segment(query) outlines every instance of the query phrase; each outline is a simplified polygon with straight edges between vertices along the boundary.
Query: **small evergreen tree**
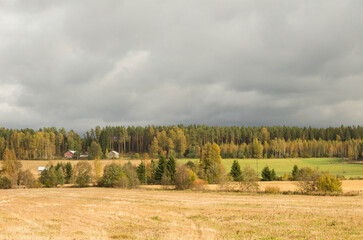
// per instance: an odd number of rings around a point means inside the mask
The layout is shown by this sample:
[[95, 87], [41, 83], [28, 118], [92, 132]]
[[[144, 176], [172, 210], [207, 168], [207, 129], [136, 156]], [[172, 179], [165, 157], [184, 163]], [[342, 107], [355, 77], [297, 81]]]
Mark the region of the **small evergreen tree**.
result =
[[231, 168], [230, 174], [233, 178], [234, 181], [240, 181], [241, 179], [241, 170], [240, 165], [237, 160], [234, 160]]
[[165, 156], [161, 155], [159, 159], [159, 161], [156, 169], [155, 176], [155, 180], [156, 182], [160, 182], [162, 179], [162, 177], [165, 171], [166, 164], [166, 160]]
[[69, 183], [71, 182], [72, 174], [72, 164], [69, 162], [68, 161], [65, 165], [65, 183]]
[[63, 169], [62, 167], [58, 167], [57, 171], [56, 169], [57, 182], [58, 184], [63, 185], [65, 182], [64, 174]]
[[297, 165], [293, 165], [295, 166], [293, 167], [291, 175], [293, 180], [296, 181], [297, 179], [297, 177], [299, 170]]
[[265, 181], [271, 181], [271, 172], [268, 166], [265, 166], [262, 171], [261, 173], [262, 179], [260, 180]]
[[146, 168], [145, 164], [142, 162], [141, 162], [137, 169], [137, 175], [139, 180], [141, 184], [145, 184], [147, 183]]
[[167, 161], [166, 166], [167, 174], [170, 179], [173, 184], [175, 180], [176, 168], [176, 162], [173, 156], [170, 156], [169, 160]]
[[148, 178], [149, 183], [155, 183], [157, 169], [158, 167], [158, 163], [152, 159], [150, 165], [150, 174], [151, 176], [149, 180]]

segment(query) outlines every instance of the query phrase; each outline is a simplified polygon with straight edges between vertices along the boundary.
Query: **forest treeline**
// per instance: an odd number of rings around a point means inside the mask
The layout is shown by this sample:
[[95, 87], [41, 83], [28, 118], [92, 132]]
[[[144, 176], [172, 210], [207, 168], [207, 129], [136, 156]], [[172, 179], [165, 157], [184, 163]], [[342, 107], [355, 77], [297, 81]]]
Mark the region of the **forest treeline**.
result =
[[275, 126], [271, 127], [220, 126], [191, 125], [187, 126], [179, 125], [176, 126], [148, 126], [144, 127], [124, 126], [107, 126], [102, 128], [98, 126], [85, 133], [81, 136], [73, 130], [67, 131], [63, 128], [58, 129], [54, 127], [36, 130], [30, 129], [12, 129], [0, 128], [0, 155], [2, 159], [5, 149], [14, 150], [17, 159], [52, 159], [57, 156], [61, 156], [68, 150], [74, 150], [79, 153], [92, 152], [92, 145], [101, 150], [103, 155], [112, 150], [125, 154], [136, 153], [140, 155], [146, 153], [152, 158], [156, 158], [160, 155], [180, 157], [199, 158], [204, 146], [208, 143], [215, 143], [220, 146], [222, 158], [263, 158], [304, 157], [344, 157], [357, 160], [363, 153], [363, 126], [347, 126], [323, 128]]

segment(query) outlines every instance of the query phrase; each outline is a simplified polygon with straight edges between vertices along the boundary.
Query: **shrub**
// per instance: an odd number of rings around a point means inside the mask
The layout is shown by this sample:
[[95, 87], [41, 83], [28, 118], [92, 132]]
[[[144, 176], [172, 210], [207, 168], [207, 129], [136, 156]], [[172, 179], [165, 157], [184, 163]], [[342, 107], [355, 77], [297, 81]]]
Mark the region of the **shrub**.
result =
[[47, 188], [56, 187], [58, 184], [58, 179], [55, 168], [52, 166], [50, 166], [49, 169], [47, 169], [43, 170], [39, 179], [39, 180], [43, 185], [43, 186]]
[[113, 187], [120, 188], [128, 188], [130, 185], [130, 181], [128, 177], [124, 174], [122, 174], [118, 180], [119, 181], [116, 181], [113, 185]]
[[319, 191], [326, 192], [342, 192], [342, 184], [341, 180], [332, 175], [331, 175], [327, 173], [323, 173], [319, 178], [317, 182], [317, 186]]
[[136, 153], [135, 155], [134, 153], [134, 158], [136, 159], [140, 159], [140, 157], [141, 159], [140, 154]]
[[186, 189], [190, 189], [197, 178], [196, 174], [194, 172], [183, 165], [179, 165], [177, 168], [176, 173], [175, 185], [177, 189], [183, 190]]
[[0, 175], [0, 189], [8, 189], [12, 188], [12, 183], [11, 178], [7, 175]]
[[222, 164], [217, 162], [213, 162], [206, 171], [206, 175], [208, 183], [213, 184], [217, 184], [222, 182], [226, 175], [225, 170]]
[[118, 182], [120, 181], [121, 177], [125, 176], [125, 175], [122, 170], [122, 166], [118, 164], [114, 163], [110, 163], [112, 164], [109, 164], [104, 167], [104, 171], [103, 176], [100, 182], [99, 183], [100, 186], [109, 187], [115, 187]]
[[86, 162], [78, 162], [75, 167], [75, 170], [76, 182], [79, 187], [84, 187], [88, 185], [91, 181], [92, 167], [90, 163]]
[[195, 163], [194, 162], [189, 160], [185, 165], [187, 167], [192, 170], [192, 171], [196, 173], [197, 171], [197, 167]]
[[204, 190], [204, 188], [207, 183], [205, 180], [199, 179], [197, 178], [192, 184], [192, 189], [197, 190]]
[[288, 175], [290, 174], [285, 173], [282, 178], [282, 181], [287, 181], [292, 180], [292, 176]]
[[31, 173], [29, 169], [28, 170], [19, 172], [18, 179], [18, 185], [22, 185], [28, 188], [34, 188], [39, 186], [39, 184], [32, 173]]
[[320, 176], [320, 173], [316, 170], [314, 170], [309, 167], [305, 167], [300, 169], [299, 169], [297, 175], [296, 173], [297, 185], [298, 187], [301, 192], [305, 192], [306, 193], [316, 191], [318, 190], [317, 182]]
[[280, 187], [276, 186], [266, 186], [265, 189], [265, 193], [267, 193], [276, 194], [280, 192]]
[[[122, 169], [125, 174], [127, 179], [128, 179], [128, 183], [126, 187], [130, 187], [129, 188], [137, 186], [141, 183], [140, 182], [138, 178], [137, 169], [137, 167], [132, 165], [130, 161], [129, 162], [123, 165]], [[125, 181], [126, 183], [126, 180]]]
[[259, 178], [257, 172], [252, 168], [248, 166], [245, 166], [242, 170], [240, 185], [240, 190], [249, 192], [258, 191], [259, 187], [258, 182]]

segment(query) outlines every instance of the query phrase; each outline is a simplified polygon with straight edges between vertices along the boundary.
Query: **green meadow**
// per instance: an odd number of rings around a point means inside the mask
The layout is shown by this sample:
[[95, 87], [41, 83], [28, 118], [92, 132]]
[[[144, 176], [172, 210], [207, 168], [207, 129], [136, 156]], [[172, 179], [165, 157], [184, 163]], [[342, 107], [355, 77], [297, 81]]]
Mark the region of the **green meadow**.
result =
[[[359, 164], [349, 163], [344, 159], [340, 158], [289, 158], [285, 159], [237, 159], [240, 164], [242, 168], [247, 165], [257, 170], [257, 168], [260, 175], [262, 169], [266, 166], [273, 168], [278, 176], [282, 176], [286, 173], [291, 173], [292, 168], [296, 164], [300, 168], [305, 167], [309, 167], [317, 169], [320, 171], [327, 171], [334, 175], [343, 175], [347, 178], [360, 176], [363, 177], [363, 164]], [[223, 163], [227, 171], [229, 172], [231, 168], [232, 164], [235, 159], [222, 159]], [[189, 161], [198, 162], [198, 159], [179, 159], [178, 162], [185, 163]]]

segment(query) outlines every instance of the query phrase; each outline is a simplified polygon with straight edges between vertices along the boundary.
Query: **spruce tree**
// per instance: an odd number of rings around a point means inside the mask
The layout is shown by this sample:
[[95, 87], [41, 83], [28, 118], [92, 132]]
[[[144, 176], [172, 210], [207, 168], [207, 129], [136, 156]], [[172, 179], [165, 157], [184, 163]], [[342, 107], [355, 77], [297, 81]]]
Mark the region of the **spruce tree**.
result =
[[160, 182], [165, 171], [166, 164], [166, 160], [165, 156], [161, 155], [159, 159], [159, 161], [156, 169], [155, 176], [155, 180], [156, 182]]
[[240, 165], [237, 160], [234, 160], [234, 161], [231, 168], [230, 175], [233, 177], [234, 181], [240, 181], [241, 179], [241, 170]]
[[141, 184], [143, 184], [147, 183], [146, 171], [146, 167], [144, 163], [142, 162], [141, 162], [137, 169], [137, 175], [139, 180]]
[[292, 174], [291, 175], [294, 181], [298, 180], [297, 179], [297, 175], [299, 171], [297, 164], [296, 166], [295, 164], [292, 170]]
[[67, 162], [65, 166], [65, 181], [66, 183], [70, 183], [71, 182], [72, 174], [72, 164], [69, 162]]
[[175, 159], [171, 156], [170, 157], [166, 164], [166, 168], [168, 176], [172, 182], [173, 184], [175, 180], [176, 168], [176, 163]]
[[262, 179], [260, 180], [265, 181], [271, 181], [271, 172], [268, 166], [265, 166], [262, 171], [261, 173]]

